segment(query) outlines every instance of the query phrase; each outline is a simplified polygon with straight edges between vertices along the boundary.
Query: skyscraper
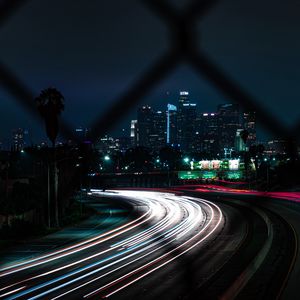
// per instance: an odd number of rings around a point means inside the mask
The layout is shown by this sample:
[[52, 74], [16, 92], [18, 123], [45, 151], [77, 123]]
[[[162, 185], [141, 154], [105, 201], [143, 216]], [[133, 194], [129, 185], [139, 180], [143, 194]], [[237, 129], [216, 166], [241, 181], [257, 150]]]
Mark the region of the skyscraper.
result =
[[86, 128], [80, 126], [75, 129], [75, 135], [78, 140], [78, 141], [83, 142], [88, 139], [89, 131], [89, 130], [90, 129]]
[[139, 140], [138, 145], [141, 146], [147, 147], [151, 147], [150, 137], [150, 133], [151, 135], [153, 131], [153, 123], [154, 113], [151, 107], [147, 105], [140, 107], [138, 110], [137, 122], [139, 134]]
[[181, 91], [180, 94], [178, 106], [177, 121], [178, 143], [183, 151], [194, 151], [194, 140], [196, 132], [196, 123], [197, 113], [196, 109], [197, 107], [195, 103], [191, 103], [189, 99], [189, 93], [186, 91]]
[[219, 153], [219, 130], [218, 115], [215, 113], [201, 113], [199, 117], [199, 125], [197, 129], [197, 135], [196, 140], [197, 144], [196, 149], [199, 152], [204, 152], [214, 156]]
[[222, 104], [218, 106], [218, 119], [220, 150], [225, 151], [224, 149], [233, 149], [235, 145], [235, 139], [237, 130], [242, 128], [240, 110], [239, 105], [230, 103], [228, 104]]
[[242, 133], [243, 129], [237, 129], [236, 133], [235, 142], [235, 151], [239, 152], [247, 150], [246, 149], [246, 147], [244, 142], [241, 136], [241, 131]]
[[12, 132], [12, 151], [20, 151], [24, 149], [25, 145], [25, 137], [26, 133], [28, 136], [28, 131], [25, 130], [21, 128], [17, 128], [19, 129], [14, 129]]
[[135, 120], [131, 120], [130, 131], [130, 135], [131, 145], [132, 147], [136, 147], [139, 143], [139, 136], [137, 122], [139, 121]]
[[162, 111], [158, 111], [153, 114], [153, 122], [152, 131], [149, 136], [151, 148], [157, 151], [166, 145], [166, 136], [167, 132], [166, 131], [167, 127], [166, 122], [166, 113]]
[[166, 143], [172, 145], [173, 143], [173, 145], [177, 144], [177, 108], [175, 105], [169, 104], [167, 106], [167, 134]]
[[247, 141], [247, 145], [250, 146], [256, 143], [256, 115], [255, 111], [248, 111], [243, 113], [243, 126], [248, 132], [249, 133]]

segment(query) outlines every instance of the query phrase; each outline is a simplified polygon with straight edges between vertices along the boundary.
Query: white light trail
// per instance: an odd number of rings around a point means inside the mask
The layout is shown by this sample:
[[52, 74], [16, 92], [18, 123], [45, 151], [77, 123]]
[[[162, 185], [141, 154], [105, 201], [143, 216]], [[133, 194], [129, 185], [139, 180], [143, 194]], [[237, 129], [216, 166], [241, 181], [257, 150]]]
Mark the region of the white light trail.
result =
[[[27, 299], [37, 299], [43, 297], [51, 298], [50, 294], [64, 288], [64, 292], [53, 296], [52, 299], [57, 299], [89, 285], [98, 280], [114, 273], [119, 270], [134, 269], [84, 296], [88, 297], [108, 289], [111, 291], [106, 294], [107, 297], [114, 294], [168, 264], [206, 240], [218, 227], [222, 219], [222, 213], [216, 205], [206, 200], [189, 197], [180, 197], [171, 193], [134, 191], [123, 190], [125, 191], [114, 191], [114, 195], [118, 197], [127, 198], [148, 208], [147, 212], [138, 218], [119, 227], [96, 237], [39, 257], [29, 261], [9, 267], [5, 270], [8, 275], [52, 261], [75, 253], [83, 255], [81, 259], [77, 259], [72, 262], [65, 263], [49, 271], [39, 273], [29, 278], [20, 281], [3, 289], [15, 288], [6, 295], [14, 294], [7, 299], [15, 299], [26, 296]], [[110, 245], [103, 244], [101, 250], [90, 255], [81, 251], [91, 247], [96, 249], [102, 243], [116, 237], [121, 240]], [[71, 271], [35, 285], [34, 279], [46, 277], [70, 268]], [[207, 207], [211, 217], [207, 221], [201, 206]], [[211, 228], [215, 213], [218, 218], [217, 223]], [[146, 262], [139, 267], [133, 265], [142, 260]], [[123, 236], [133, 230], [138, 232], [130, 236]], [[96, 257], [107, 254], [113, 252], [108, 256], [100, 259]], [[16, 288], [26, 281], [27, 287]], [[99, 191], [93, 190], [93, 194], [103, 194]], [[111, 290], [115, 284], [119, 284], [117, 288]], [[125, 278], [127, 282], [119, 286]], [[89, 260], [94, 260], [94, 262], [86, 264]], [[84, 265], [74, 269], [75, 265]], [[147, 261], [151, 254], [152, 259]], [[160, 251], [166, 251], [163, 255]], [[34, 293], [42, 289], [39, 293]]]
[[[208, 201], [196, 199], [199, 201], [212, 205], [218, 209], [220, 215], [217, 223], [212, 230], [208, 232], [205, 236], [180, 253], [174, 256], [170, 259], [147, 272], [120, 287], [109, 293], [103, 296], [107, 298], [120, 291], [136, 282], [152, 273], [157, 270], [168, 264], [192, 249], [207, 239], [218, 227], [222, 220], [222, 214], [220, 209], [214, 204]], [[150, 266], [157, 262], [161, 261], [164, 258], [184, 247], [185, 245], [189, 243], [195, 239], [210, 225], [214, 218], [214, 211], [210, 205], [211, 215], [211, 219], [201, 231], [187, 241], [168, 252], [164, 254], [152, 261], [151, 261], [145, 265], [130, 272], [101, 287], [96, 290], [85, 295], [84, 298], [92, 296], [99, 292], [104, 290], [119, 282], [144, 269], [148, 266]]]

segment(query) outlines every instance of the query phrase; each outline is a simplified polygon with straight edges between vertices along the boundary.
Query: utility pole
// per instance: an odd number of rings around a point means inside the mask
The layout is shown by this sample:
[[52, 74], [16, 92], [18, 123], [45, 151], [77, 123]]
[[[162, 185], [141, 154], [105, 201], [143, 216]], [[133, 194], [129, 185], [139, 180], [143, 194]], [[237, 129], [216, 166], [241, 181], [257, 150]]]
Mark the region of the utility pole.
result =
[[48, 208], [48, 227], [51, 228], [51, 201], [50, 196], [51, 198], [50, 191], [50, 164], [48, 160], [47, 169], [47, 198], [48, 202], [47, 200]]

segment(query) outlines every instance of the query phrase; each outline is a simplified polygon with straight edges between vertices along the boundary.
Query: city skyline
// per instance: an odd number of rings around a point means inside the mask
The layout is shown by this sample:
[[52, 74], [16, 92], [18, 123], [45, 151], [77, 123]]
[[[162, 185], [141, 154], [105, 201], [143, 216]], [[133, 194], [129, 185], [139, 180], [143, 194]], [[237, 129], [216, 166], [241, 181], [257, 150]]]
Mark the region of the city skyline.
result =
[[[66, 99], [66, 108], [62, 116], [72, 127], [87, 126], [107, 111], [114, 100], [131, 86], [168, 47], [169, 41], [165, 26], [155, 15], [141, 4], [135, 3], [113, 3], [84, 2], [60, 1], [60, 10], [53, 1], [30, 1], [30, 4], [22, 6], [8, 21], [2, 29], [0, 37], [1, 47], [0, 55], [5, 65], [12, 69], [16, 76], [26, 83], [35, 95], [48, 86], [54, 86], [62, 92]], [[195, 43], [200, 43], [213, 60], [218, 64], [265, 108], [285, 124], [292, 125], [298, 118], [297, 102], [300, 96], [298, 86], [299, 53], [300, 45], [298, 40], [293, 38], [299, 35], [298, 1], [292, 0], [286, 1], [284, 6], [269, 0], [263, 3], [257, 0], [246, 3], [238, 3], [233, 0], [220, 2], [201, 23], [199, 38], [195, 38]], [[191, 66], [183, 64], [174, 69], [173, 73], [158, 84], [140, 103], [159, 104], [166, 96], [166, 91], [170, 91], [170, 98], [178, 92], [178, 87], [189, 90], [205, 111], [209, 110], [210, 106], [231, 101], [192, 70]], [[33, 137], [42, 138], [43, 128], [37, 120], [19, 105], [11, 94], [3, 86], [0, 91], [0, 110], [3, 111], [0, 135], [16, 127], [31, 128]], [[85, 22], [76, 22], [80, 19], [84, 18]], [[123, 117], [131, 119], [130, 114]], [[68, 11], [67, 17], [62, 11]], [[48, 12], [41, 15], [39, 11]]]
[[1, 113], [0, 144], [0, 299], [128, 299], [145, 300], [168, 299], [296, 299], [299, 292], [300, 255], [299, 248], [300, 226], [300, 147], [299, 143], [300, 55], [300, 0], [275, 1], [271, 0], [225, 1], [173, 0], [96, 1], [72, 0], [0, 0], [0, 109]]
[[[166, 99], [163, 104], [161, 100], [159, 105], [151, 106], [149, 104], [139, 105], [131, 115], [130, 114], [131, 119], [123, 120], [116, 129], [106, 133], [107, 135], [117, 137], [130, 136], [130, 130], [132, 120], [137, 119], [138, 115], [137, 112], [143, 107], [149, 107], [153, 112], [162, 113], [165, 117], [166, 121], [168, 117], [167, 114], [169, 107], [172, 109], [178, 109], [181, 99], [187, 98], [189, 104], [184, 104], [185, 106], [192, 105], [195, 112], [188, 119], [194, 119], [198, 118], [198, 114], [208, 115], [217, 113], [218, 107], [221, 105], [226, 105], [225, 103], [219, 104], [214, 107], [208, 110], [201, 110], [196, 99], [191, 95], [190, 91], [184, 90], [179, 90], [177, 96], [177, 100], [175, 97]], [[0, 136], [0, 142], [2, 142], [2, 148], [7, 150], [14, 146], [14, 132], [21, 130], [26, 131], [26, 140], [25, 145], [27, 146], [49, 142], [44, 132], [43, 123], [41, 129], [43, 134], [38, 138], [34, 138], [34, 131], [30, 128], [23, 126], [17, 126], [11, 129], [6, 133], [6, 137], [4, 138]], [[81, 124], [77, 124], [79, 125], [73, 128], [75, 135], [79, 136], [81, 129], [85, 131], [90, 127]], [[168, 126], [166, 122], [163, 129], [168, 136]], [[60, 137], [57, 142], [63, 142], [66, 140], [65, 137]], [[170, 96], [170, 92], [166, 92], [166, 95]], [[167, 142], [171, 144], [175, 142], [169, 141]], [[167, 135], [165, 139], [168, 139]], [[97, 140], [94, 141], [96, 144]]]

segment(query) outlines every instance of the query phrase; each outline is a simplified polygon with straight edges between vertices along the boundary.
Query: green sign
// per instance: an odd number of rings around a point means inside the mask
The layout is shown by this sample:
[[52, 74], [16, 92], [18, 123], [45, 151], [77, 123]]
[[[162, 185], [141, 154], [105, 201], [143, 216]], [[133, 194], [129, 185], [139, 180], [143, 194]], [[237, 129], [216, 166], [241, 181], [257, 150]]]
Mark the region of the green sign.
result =
[[241, 179], [242, 177], [242, 172], [240, 171], [230, 171], [226, 173], [226, 178], [229, 179]]
[[217, 177], [216, 171], [204, 171], [202, 175], [202, 178], [205, 179], [213, 179]]
[[178, 174], [178, 178], [181, 179], [185, 180], [190, 179], [197, 179], [201, 178], [201, 172], [199, 171], [179, 171]]
[[217, 177], [217, 172], [215, 171], [179, 171], [178, 174], [178, 178], [183, 180], [194, 179], [213, 179]]

